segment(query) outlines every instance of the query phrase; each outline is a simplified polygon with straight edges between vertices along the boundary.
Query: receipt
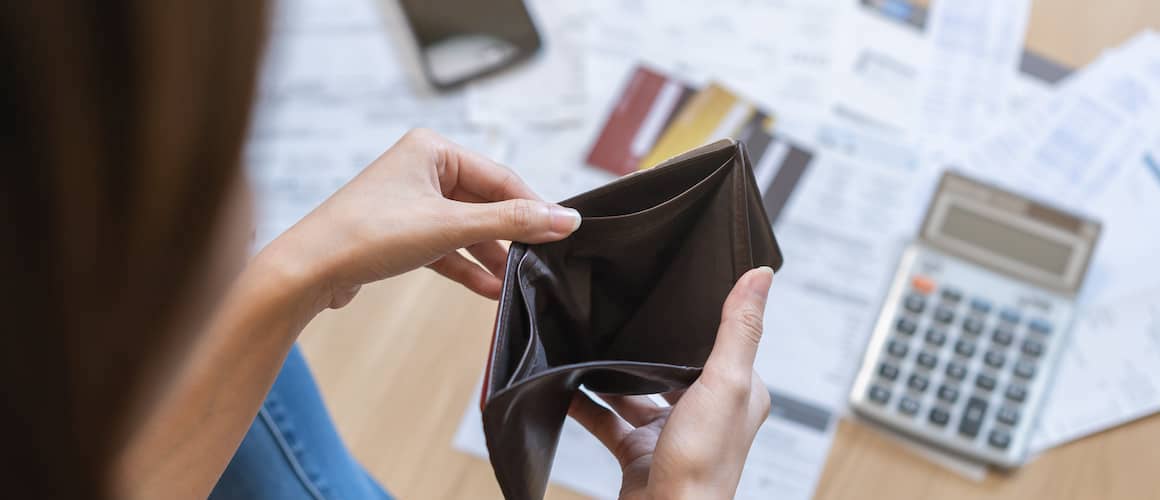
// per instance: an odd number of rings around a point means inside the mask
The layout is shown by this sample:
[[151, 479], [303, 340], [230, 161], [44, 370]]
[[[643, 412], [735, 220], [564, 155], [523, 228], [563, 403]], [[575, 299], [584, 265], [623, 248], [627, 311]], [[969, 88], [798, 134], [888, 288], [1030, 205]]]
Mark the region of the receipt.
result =
[[1007, 112], [1008, 95], [1017, 69], [1030, 7], [1030, 0], [973, 0], [965, 2], [943, 1], [934, 3], [930, 17], [929, 38], [930, 50], [924, 71], [917, 127], [922, 134], [956, 141], [978, 137]]
[[814, 401], [833, 410], [844, 407], [850, 382], [858, 365], [890, 276], [906, 243], [910, 240], [925, 200], [919, 195], [934, 173], [909, 150], [868, 132], [832, 125], [820, 127], [816, 156], [792, 194], [775, 227], [787, 265], [776, 277], [766, 313], [767, 334], [758, 352], [756, 369], [770, 387]]

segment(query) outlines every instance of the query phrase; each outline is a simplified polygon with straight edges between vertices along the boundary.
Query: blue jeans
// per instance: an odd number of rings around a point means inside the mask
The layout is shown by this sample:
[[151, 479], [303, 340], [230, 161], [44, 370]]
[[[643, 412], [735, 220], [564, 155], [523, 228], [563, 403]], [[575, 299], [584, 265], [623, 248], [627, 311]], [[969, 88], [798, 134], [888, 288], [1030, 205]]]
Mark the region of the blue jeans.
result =
[[349, 453], [336, 431], [324, 405], [317, 387], [299, 348], [295, 345], [255, 419], [231, 461], [209, 496], [211, 500], [256, 499], [307, 500], [338, 499], [371, 499], [382, 500], [391, 498]]

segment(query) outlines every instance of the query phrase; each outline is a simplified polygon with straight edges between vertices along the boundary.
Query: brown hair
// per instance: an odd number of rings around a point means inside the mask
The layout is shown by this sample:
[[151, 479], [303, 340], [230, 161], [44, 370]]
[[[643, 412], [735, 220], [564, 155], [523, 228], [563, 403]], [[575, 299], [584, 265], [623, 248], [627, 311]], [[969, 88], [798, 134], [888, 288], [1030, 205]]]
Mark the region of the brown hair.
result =
[[0, 375], [4, 406], [0, 411], [0, 454], [7, 485], [30, 489], [30, 497], [107, 497], [108, 462], [124, 437], [124, 426], [146, 363], [172, 331], [171, 321], [203, 262], [225, 198], [237, 175], [265, 28], [264, 3], [247, 0], [69, 2], [63, 0], [9, 1], [0, 4], [0, 172], [0, 218], [4, 241], [0, 248], [0, 299], [3, 305]]

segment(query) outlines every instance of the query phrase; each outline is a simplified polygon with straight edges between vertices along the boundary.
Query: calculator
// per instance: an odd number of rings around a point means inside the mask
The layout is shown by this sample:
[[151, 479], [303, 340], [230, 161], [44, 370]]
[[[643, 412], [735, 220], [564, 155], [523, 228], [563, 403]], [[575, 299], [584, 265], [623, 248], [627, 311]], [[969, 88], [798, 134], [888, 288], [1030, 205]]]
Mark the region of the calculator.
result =
[[906, 247], [885, 299], [849, 396], [854, 412], [904, 434], [976, 460], [1006, 469], [1023, 464], [1043, 398], [1050, 386], [1074, 314], [1076, 293], [1081, 286], [1101, 229], [1099, 223], [949, 171], [941, 179], [916, 239]]

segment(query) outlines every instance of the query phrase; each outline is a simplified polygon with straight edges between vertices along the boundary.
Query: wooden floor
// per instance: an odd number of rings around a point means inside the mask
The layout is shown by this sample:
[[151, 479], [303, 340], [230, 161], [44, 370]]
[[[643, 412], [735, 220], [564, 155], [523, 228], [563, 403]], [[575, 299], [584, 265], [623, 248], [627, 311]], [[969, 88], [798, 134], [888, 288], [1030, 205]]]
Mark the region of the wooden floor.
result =
[[[501, 497], [487, 462], [452, 450], [450, 443], [484, 365], [494, 313], [494, 305], [423, 269], [367, 288], [346, 309], [324, 313], [308, 328], [301, 341], [341, 433], [357, 457], [393, 493], [405, 499], [476, 499]], [[897, 444], [856, 423], [842, 422], [817, 493], [818, 498], [882, 498], [897, 499], [942, 498], [1160, 498], [1160, 417], [1152, 417], [1051, 451], [1009, 477], [993, 474], [981, 485], [964, 479], [911, 454]], [[1036, 0], [1027, 41], [1034, 50], [1071, 65], [1081, 65], [1145, 27], [1160, 27], [1160, 0]], [[558, 499], [583, 498], [563, 488], [553, 487], [547, 497]]]

